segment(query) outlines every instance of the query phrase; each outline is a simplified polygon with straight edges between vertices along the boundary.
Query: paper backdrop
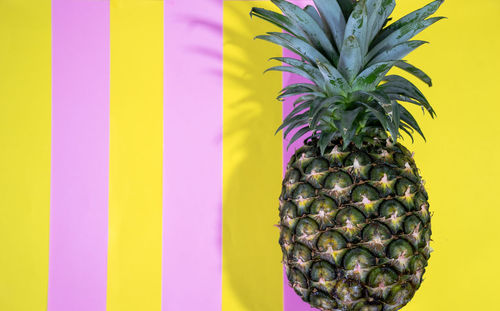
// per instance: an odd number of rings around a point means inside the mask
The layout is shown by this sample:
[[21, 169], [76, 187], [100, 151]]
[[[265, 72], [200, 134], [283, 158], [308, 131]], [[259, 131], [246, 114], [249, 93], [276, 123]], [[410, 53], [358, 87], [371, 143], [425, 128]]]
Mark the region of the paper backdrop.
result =
[[[273, 8], [269, 1], [167, 0], [0, 0], [0, 310], [11, 311], [303, 311], [310, 310], [284, 282], [277, 228], [279, 194], [283, 168], [294, 149], [284, 151], [281, 135], [272, 136], [283, 116], [283, 107], [274, 99], [282, 85], [297, 78], [276, 73], [262, 75], [269, 57], [282, 55], [283, 50], [252, 38], [274, 28], [247, 15], [253, 5]], [[431, 42], [408, 58], [433, 76], [435, 87], [422, 89], [438, 112], [435, 121], [414, 110], [429, 140], [404, 143], [416, 153], [416, 160], [426, 181], [433, 213], [433, 254], [422, 287], [404, 311], [493, 310], [498, 308], [500, 240], [499, 225], [500, 128], [498, 124], [500, 105], [498, 99], [500, 40], [500, 2], [496, 0], [454, 0], [445, 2], [438, 14], [450, 17], [418, 36]], [[429, 0], [399, 1], [395, 17], [424, 6]]]

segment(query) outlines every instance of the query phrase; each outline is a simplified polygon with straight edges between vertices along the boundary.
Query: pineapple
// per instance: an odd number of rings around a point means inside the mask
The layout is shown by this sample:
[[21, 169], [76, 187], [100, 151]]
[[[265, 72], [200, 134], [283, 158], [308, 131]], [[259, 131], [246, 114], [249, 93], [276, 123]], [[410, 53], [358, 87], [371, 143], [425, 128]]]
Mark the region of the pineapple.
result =
[[420, 90], [406, 78], [387, 74], [391, 68], [398, 67], [432, 86], [429, 76], [403, 59], [406, 55], [426, 42], [410, 39], [443, 17], [431, 17], [444, 1], [438, 0], [388, 25], [390, 15], [395, 7], [395, 0], [314, 0], [315, 6], [307, 6], [303, 9], [285, 0], [271, 0], [284, 14], [255, 7], [250, 13], [279, 27], [285, 32], [270, 32], [257, 38], [277, 44], [295, 53], [297, 58], [276, 57], [272, 58], [285, 64], [267, 70], [289, 72], [302, 76], [311, 82], [288, 85], [280, 93], [279, 100], [298, 95], [292, 110], [277, 131], [284, 130], [285, 137], [293, 133], [290, 144], [305, 136], [304, 144], [295, 153], [288, 164], [280, 197], [280, 242], [288, 280], [296, 293], [313, 307], [323, 310], [398, 310], [408, 303], [420, 286], [431, 252], [429, 244], [431, 233], [428, 197], [411, 152], [397, 141], [404, 131], [413, 141], [412, 133], [416, 132], [425, 138], [417, 122], [404, 105], [417, 105], [434, 117], [435, 112]]

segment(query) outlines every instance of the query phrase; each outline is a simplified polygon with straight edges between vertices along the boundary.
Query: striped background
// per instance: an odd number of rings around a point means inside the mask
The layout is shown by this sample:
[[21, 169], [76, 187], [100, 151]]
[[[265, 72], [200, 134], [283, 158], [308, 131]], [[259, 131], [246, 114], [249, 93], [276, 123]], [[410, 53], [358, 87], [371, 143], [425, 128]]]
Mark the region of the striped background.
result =
[[[262, 75], [269, 57], [282, 55], [282, 49], [251, 38], [274, 28], [247, 15], [252, 6], [274, 7], [267, 1], [173, 0], [0, 0], [0, 310], [15, 311], [196, 311], [311, 311], [284, 282], [278, 238], [277, 201], [284, 167], [297, 144], [287, 152], [279, 135], [272, 135], [292, 103], [281, 106], [274, 99], [281, 86], [298, 80], [295, 76], [275, 74]], [[495, 91], [500, 80], [499, 1], [481, 0], [481, 5], [467, 0], [452, 0], [444, 4], [441, 14], [450, 18], [420, 36], [432, 42], [409, 58], [433, 76], [436, 87], [424, 90], [438, 111], [438, 119], [432, 122], [415, 111], [430, 141], [405, 142], [414, 151], [426, 181], [434, 214], [433, 256], [422, 288], [405, 310], [493, 310], [496, 306], [500, 236], [497, 222], [500, 212], [497, 196], [500, 172], [500, 128], [496, 126], [500, 108]], [[396, 17], [429, 2], [423, 0], [400, 2]]]

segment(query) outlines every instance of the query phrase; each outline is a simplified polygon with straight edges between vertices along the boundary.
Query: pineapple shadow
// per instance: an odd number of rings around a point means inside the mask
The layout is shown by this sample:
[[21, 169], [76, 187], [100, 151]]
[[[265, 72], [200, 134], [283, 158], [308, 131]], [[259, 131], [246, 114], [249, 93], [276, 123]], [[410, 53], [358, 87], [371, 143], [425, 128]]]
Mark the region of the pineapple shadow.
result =
[[281, 104], [274, 99], [281, 87], [276, 81], [277, 72], [263, 75], [264, 70], [271, 64], [266, 61], [271, 56], [266, 43], [253, 39], [254, 36], [269, 31], [269, 26], [256, 19], [250, 20], [249, 14], [250, 8], [243, 10], [241, 5], [226, 3], [226, 14], [246, 22], [236, 25], [224, 24], [224, 47], [226, 52], [224, 56], [224, 90], [225, 94], [224, 119], [224, 160], [225, 164], [223, 199], [224, 203], [223, 244], [224, 288], [230, 287], [233, 302], [228, 304], [241, 306], [246, 310], [275, 311], [282, 298], [270, 295], [282, 290], [282, 276], [281, 255], [278, 242], [279, 232], [273, 225], [278, 222], [278, 198], [281, 186], [282, 164], [281, 134], [274, 136], [274, 132], [281, 122], [282, 116]]
[[[224, 13], [245, 21], [236, 25], [217, 23], [206, 20], [199, 16], [179, 16], [178, 18], [191, 27], [201, 27], [220, 34], [222, 28], [224, 33], [224, 49], [231, 49], [230, 53], [221, 54], [220, 49], [211, 49], [201, 45], [185, 46], [186, 52], [201, 55], [207, 60], [207, 66], [200, 71], [211, 73], [216, 81], [224, 80], [224, 120], [223, 131], [212, 142], [224, 148], [223, 214], [224, 222], [220, 217], [223, 234], [223, 247], [218, 240], [216, 245], [222, 252], [224, 298], [223, 305], [229, 309], [238, 307], [246, 310], [273, 311], [277, 309], [277, 301], [281, 302], [281, 298], [269, 294], [282, 290], [282, 274], [281, 255], [278, 242], [279, 232], [275, 225], [278, 221], [278, 198], [281, 186], [282, 163], [281, 135], [274, 136], [274, 132], [281, 122], [282, 110], [280, 103], [273, 99], [282, 86], [275, 81], [277, 73], [263, 75], [263, 71], [268, 67], [269, 50], [265, 48], [255, 48], [258, 43], [269, 46], [252, 38], [269, 30], [269, 26], [256, 20], [251, 21], [249, 16], [250, 6], [243, 5], [249, 9], [242, 10], [242, 1], [226, 2]], [[209, 0], [208, 5], [222, 6], [222, 0]], [[267, 251], [273, 246], [272, 255]], [[224, 71], [220, 66], [224, 59]]]

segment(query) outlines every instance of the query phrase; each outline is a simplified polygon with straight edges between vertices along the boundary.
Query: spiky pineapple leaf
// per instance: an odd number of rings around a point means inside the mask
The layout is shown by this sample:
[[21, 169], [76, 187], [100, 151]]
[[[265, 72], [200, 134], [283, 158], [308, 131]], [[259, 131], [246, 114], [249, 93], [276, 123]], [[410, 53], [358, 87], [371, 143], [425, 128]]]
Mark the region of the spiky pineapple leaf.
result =
[[425, 83], [430, 87], [432, 86], [432, 79], [424, 72], [418, 68], [404, 61], [399, 61], [395, 63], [395, 66], [413, 75], [418, 78]]
[[365, 90], [370, 91], [374, 90], [377, 86], [384, 78], [387, 73], [392, 67], [394, 64], [393, 60], [389, 62], [383, 62], [371, 65], [359, 74], [356, 78], [352, 84], [353, 90]]
[[292, 127], [292, 128], [297, 125], [301, 125], [307, 123], [309, 117], [309, 113], [306, 111], [299, 114], [293, 115], [288, 115], [283, 121], [283, 122], [278, 128], [275, 133], [276, 134], [281, 130], [287, 127], [289, 128]]
[[356, 130], [356, 127], [352, 126], [355, 120], [365, 108], [359, 107], [352, 110], [344, 111], [342, 112], [342, 116], [340, 122], [340, 131], [342, 136], [344, 140], [344, 148], [348, 146], [352, 140]]
[[341, 102], [345, 99], [341, 96], [334, 96], [318, 101], [319, 102], [314, 102], [310, 111], [310, 125], [311, 129], [316, 129], [318, 124], [318, 122], [323, 115], [324, 117], [324, 112], [326, 112], [330, 110], [335, 103]]
[[308, 5], [304, 7], [304, 11], [315, 20], [318, 25], [320, 26], [323, 31], [328, 37], [331, 43], [331, 39], [333, 39], [329, 36], [331, 35], [329, 27], [325, 24], [320, 15], [314, 6], [310, 5]]
[[391, 83], [386, 83], [382, 89], [386, 93], [390, 96], [397, 95], [401, 95], [406, 98], [413, 99], [413, 101], [409, 100], [403, 100], [406, 102], [413, 103], [421, 107], [424, 112], [425, 108], [431, 115], [434, 119], [435, 113], [432, 108], [425, 98], [421, 95], [416, 93], [413, 89], [406, 86], [395, 86]]
[[308, 43], [298, 38], [286, 33], [272, 32], [268, 32], [267, 35], [263, 35], [257, 36], [255, 38], [271, 42], [281, 46], [295, 53], [304, 58], [311, 63], [315, 63], [318, 61], [329, 62], [319, 51], [314, 48]]
[[342, 10], [337, 1], [325, 0], [314, 0], [315, 5], [322, 17], [324, 21], [328, 26], [333, 37], [338, 51], [340, 51], [343, 43], [346, 23], [346, 18], [345, 18]]
[[316, 86], [312, 84], [304, 83], [299, 83], [295, 84], [289, 85], [281, 90], [279, 95], [278, 95], [277, 99], [281, 101], [288, 97], [304, 94], [306, 95], [317, 94], [322, 94]]
[[391, 100], [392, 107], [392, 120], [394, 124], [396, 129], [400, 128], [400, 122], [401, 114], [400, 105], [397, 101]]
[[315, 83], [319, 86], [321, 86], [323, 82], [323, 77], [319, 69], [307, 63], [297, 59], [288, 57], [274, 57], [270, 59], [273, 60], [277, 60], [296, 68], [302, 71], [310, 77], [308, 79]]
[[362, 54], [363, 58], [366, 55], [368, 47], [368, 14], [366, 6], [366, 0], [360, 0], [356, 5], [348, 20], [347, 20], [344, 37], [344, 43], [348, 37], [353, 36], [357, 38], [359, 42], [361, 49]]
[[[401, 43], [397, 45], [390, 49], [386, 50], [379, 54], [372, 60], [368, 64], [368, 66], [372, 65], [376, 63], [388, 61], [397, 61], [401, 59], [410, 53], [414, 50], [427, 42], [425, 41], [415, 40], [413, 41], [409, 41]], [[394, 64], [397, 65], [397, 63]]]
[[299, 127], [303, 126], [307, 124], [308, 124], [309, 117], [306, 115], [309, 113], [305, 112], [306, 116], [305, 117], [291, 123], [287, 127], [283, 134], [285, 139], [286, 138], [287, 138], [290, 133], [291, 132]]
[[368, 10], [371, 14], [369, 16], [368, 23], [368, 27], [369, 33], [368, 40], [370, 43], [379, 32], [387, 21], [387, 18], [391, 15], [396, 5], [395, 0], [367, 0], [367, 6]]
[[425, 19], [435, 13], [445, 0], [436, 0], [420, 9], [411, 13], [407, 15], [395, 22], [390, 25], [377, 35], [372, 44], [373, 46], [379, 43], [397, 30], [403, 27]]
[[362, 50], [360, 44], [355, 36], [348, 36], [345, 40], [342, 46], [338, 67], [339, 70], [350, 84], [352, 82], [360, 71], [363, 65], [363, 59]]
[[335, 135], [336, 134], [334, 130], [332, 128], [331, 130], [322, 132], [320, 133], [320, 137], [318, 143], [318, 145], [320, 149], [321, 154], [325, 154], [324, 153], [327, 147], [328, 146]]
[[278, 98], [279, 99], [281, 100], [285, 98], [294, 96], [302, 94], [306, 94], [307, 95], [315, 92], [311, 90], [311, 89], [307, 87], [297, 86], [298, 87], [290, 88], [288, 89], [279, 95]]
[[282, 92], [287, 90], [291, 88], [298, 87], [303, 87], [309, 89], [310, 91], [314, 91], [319, 92], [319, 90], [317, 86], [313, 84], [309, 83], [293, 83], [284, 87], [281, 91]]
[[302, 112], [306, 109], [309, 109], [311, 106], [312, 100], [306, 100], [308, 101], [304, 101], [300, 104], [295, 106], [293, 110], [288, 114], [290, 115], [294, 115], [300, 112]]
[[273, 66], [275, 67], [271, 67], [265, 70], [264, 73], [272, 71], [287, 72], [296, 74], [305, 78], [309, 80], [314, 81], [314, 78], [307, 72], [295, 67], [291, 66]]
[[359, 93], [368, 96], [367, 101], [369, 101], [373, 98], [384, 110], [385, 112], [389, 112], [391, 108], [391, 100], [388, 95], [383, 92], [381, 92], [376, 90], [374, 91], [360, 91]]
[[280, 96], [285, 94], [289, 94], [296, 91], [301, 90], [305, 93], [320, 92], [319, 88], [315, 85], [310, 83], [293, 83], [295, 84], [290, 84], [280, 90]]
[[[341, 8], [341, 9], [346, 20], [348, 19], [354, 9], [355, 5], [355, 1], [351, 0], [337, 0], [338, 3]], [[333, 2], [335, 1], [330, 1]]]
[[420, 90], [412, 83], [406, 79], [400, 76], [392, 75], [384, 77], [384, 81], [388, 81], [380, 87], [388, 94], [399, 94], [410, 97], [417, 100], [430, 113], [431, 117], [435, 117], [435, 112], [428, 101]]
[[298, 130], [295, 134], [291, 139], [287, 146], [287, 150], [293, 143], [302, 137], [310, 131], [309, 125], [304, 127]]
[[283, 13], [290, 18], [293, 23], [303, 31], [310, 42], [314, 47], [319, 48], [325, 53], [324, 55], [331, 58], [334, 63], [338, 60], [338, 56], [331, 43], [327, 35], [314, 19], [301, 8], [285, 0], [271, 0], [271, 2], [278, 6]]
[[366, 107], [376, 118], [381, 124], [384, 129], [390, 132], [391, 135], [394, 141], [397, 141], [398, 135], [398, 131], [394, 124], [389, 118], [385, 112], [386, 111], [380, 110], [383, 109], [379, 106], [372, 106], [371, 104], [363, 102], [358, 103]]
[[374, 47], [370, 51], [367, 56], [367, 59], [372, 59], [379, 54], [384, 51], [392, 48], [401, 43], [405, 42], [409, 40], [425, 29], [443, 18], [444, 17], [435, 17], [424, 20], [419, 20], [409, 24], [405, 25], [398, 29], [393, 32], [384, 39]]
[[345, 79], [336, 68], [332, 66], [328, 63], [317, 62], [317, 65], [326, 82], [324, 83], [333, 90], [334, 94], [330, 95], [346, 95], [346, 92], [349, 91], [349, 85]]
[[401, 121], [405, 122], [407, 124], [412, 128], [419, 133], [424, 140], [426, 140], [426, 139], [420, 127], [417, 122], [412, 115], [404, 106], [400, 105], [401, 115]]
[[399, 128], [403, 131], [411, 138], [412, 142], [413, 143], [414, 143], [414, 139], [412, 134], [414, 130], [409, 126], [403, 122], [401, 122]]
[[422, 103], [419, 102], [407, 96], [406, 96], [399, 94], [387, 94], [390, 99], [393, 100], [405, 102], [411, 103], [420, 106], [422, 106]]
[[298, 37], [303, 37], [304, 35], [303, 31], [292, 23], [292, 22], [288, 17], [283, 15], [276, 12], [261, 8], [255, 7], [251, 9], [250, 16], [255, 16], [262, 19], [267, 21], [289, 33]]

